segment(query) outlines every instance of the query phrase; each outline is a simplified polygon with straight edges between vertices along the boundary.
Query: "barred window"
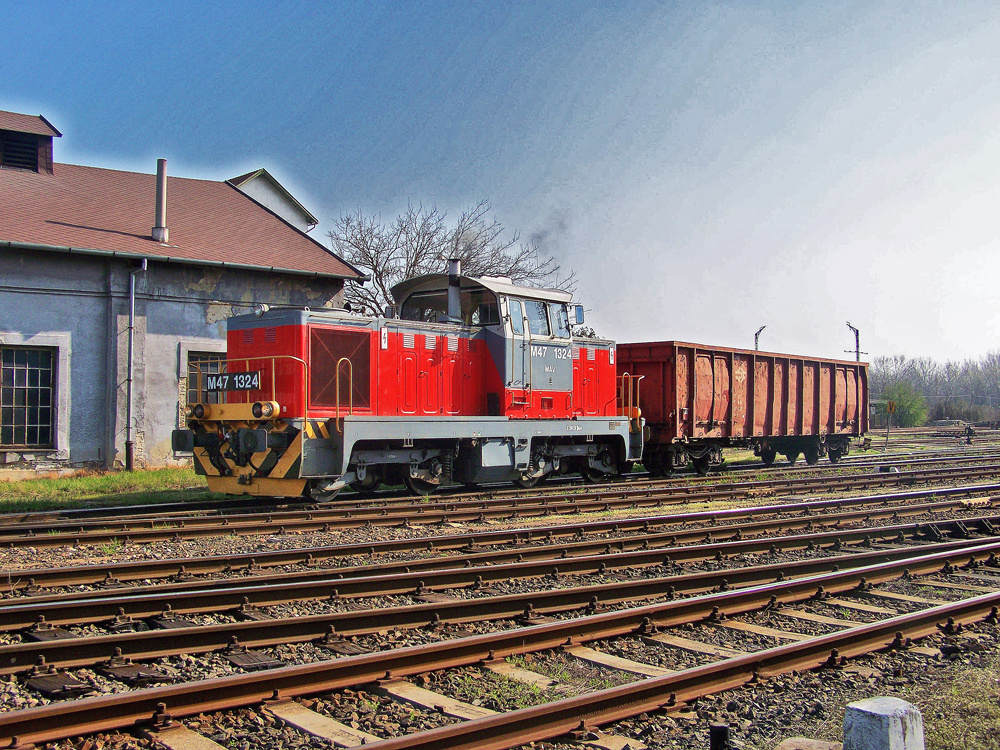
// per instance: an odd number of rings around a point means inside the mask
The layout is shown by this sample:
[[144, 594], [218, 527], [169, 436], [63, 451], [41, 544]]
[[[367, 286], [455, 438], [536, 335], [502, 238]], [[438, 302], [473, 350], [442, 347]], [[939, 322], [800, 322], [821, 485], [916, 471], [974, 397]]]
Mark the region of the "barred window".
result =
[[0, 446], [9, 447], [54, 448], [55, 392], [54, 349], [26, 347], [0, 347]]
[[225, 371], [226, 353], [210, 352], [188, 352], [187, 404], [200, 403], [219, 403], [222, 393], [217, 391], [205, 393], [200, 390], [205, 374], [216, 374]]

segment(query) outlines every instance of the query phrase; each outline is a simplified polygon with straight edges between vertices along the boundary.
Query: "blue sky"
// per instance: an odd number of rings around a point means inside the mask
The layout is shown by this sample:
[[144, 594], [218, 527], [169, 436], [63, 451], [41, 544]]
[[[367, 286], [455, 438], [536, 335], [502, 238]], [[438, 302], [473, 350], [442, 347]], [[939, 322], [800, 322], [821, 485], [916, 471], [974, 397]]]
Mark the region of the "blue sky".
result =
[[1000, 6], [987, 2], [695, 3], [621, 2], [29, 3], [4, 1], [0, 109], [43, 114], [65, 134], [56, 144], [56, 160], [150, 172], [164, 155], [173, 175], [224, 179], [264, 165], [320, 219], [319, 238], [340, 213], [358, 208], [390, 216], [411, 200], [454, 213], [487, 197], [506, 226], [533, 237], [579, 276], [578, 294], [599, 333], [622, 340], [678, 339], [749, 348], [760, 325], [762, 349], [838, 357], [854, 345], [846, 320], [859, 327], [868, 356], [899, 353], [947, 358], [977, 357], [999, 347], [1000, 227]]

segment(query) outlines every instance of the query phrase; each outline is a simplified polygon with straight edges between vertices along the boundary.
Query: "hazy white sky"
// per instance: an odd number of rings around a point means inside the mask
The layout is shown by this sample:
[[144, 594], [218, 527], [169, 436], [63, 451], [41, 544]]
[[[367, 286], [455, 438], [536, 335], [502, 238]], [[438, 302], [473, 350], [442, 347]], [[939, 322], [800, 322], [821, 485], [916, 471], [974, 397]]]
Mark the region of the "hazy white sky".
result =
[[409, 200], [457, 212], [487, 197], [504, 223], [537, 241], [580, 275], [578, 293], [599, 333], [622, 340], [679, 339], [749, 348], [762, 324], [761, 349], [837, 357], [854, 345], [846, 320], [861, 329], [863, 351], [974, 359], [1000, 345], [1000, 243], [1000, 5], [990, 2], [873, 2], [834, 3], [492, 2], [316, 2], [119, 4], [5, 3], [0, 109], [43, 114], [65, 134], [56, 144], [56, 160], [153, 172], [156, 157], [167, 156], [172, 175], [223, 179], [265, 165], [320, 219], [319, 238], [338, 214], [358, 207], [391, 216]]

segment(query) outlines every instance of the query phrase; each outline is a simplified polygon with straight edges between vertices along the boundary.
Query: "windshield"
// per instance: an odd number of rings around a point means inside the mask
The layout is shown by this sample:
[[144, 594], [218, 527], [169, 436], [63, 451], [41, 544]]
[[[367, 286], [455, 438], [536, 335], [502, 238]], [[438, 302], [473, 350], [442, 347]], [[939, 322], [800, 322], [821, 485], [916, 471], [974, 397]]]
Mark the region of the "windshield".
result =
[[[407, 298], [400, 311], [400, 318], [404, 320], [427, 322], [446, 322], [448, 310], [448, 293], [446, 289], [414, 293]], [[474, 289], [463, 289], [460, 294], [462, 323], [468, 326], [496, 325], [500, 323], [499, 307], [495, 295], [487, 290], [478, 288]]]

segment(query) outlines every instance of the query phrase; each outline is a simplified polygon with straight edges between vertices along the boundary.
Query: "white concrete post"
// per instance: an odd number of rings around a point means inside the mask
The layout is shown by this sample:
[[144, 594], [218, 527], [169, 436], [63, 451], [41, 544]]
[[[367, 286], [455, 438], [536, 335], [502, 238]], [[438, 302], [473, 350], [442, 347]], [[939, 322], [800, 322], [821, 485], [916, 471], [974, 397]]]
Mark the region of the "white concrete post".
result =
[[849, 704], [845, 712], [843, 750], [924, 750], [924, 737], [921, 713], [915, 706], [901, 699], [890, 697], [874, 697]]

